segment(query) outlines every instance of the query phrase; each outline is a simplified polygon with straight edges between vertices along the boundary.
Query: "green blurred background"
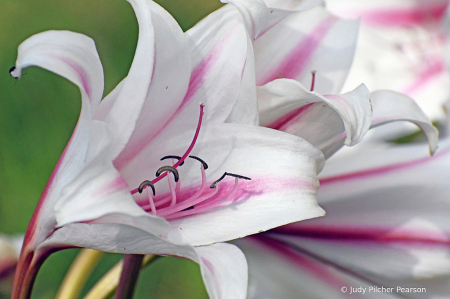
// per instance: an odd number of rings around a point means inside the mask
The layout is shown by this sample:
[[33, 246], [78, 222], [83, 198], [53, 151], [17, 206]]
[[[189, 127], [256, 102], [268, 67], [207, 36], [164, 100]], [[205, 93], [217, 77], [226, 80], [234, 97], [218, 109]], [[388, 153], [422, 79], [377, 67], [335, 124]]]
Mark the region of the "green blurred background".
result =
[[[131, 6], [124, 0], [87, 0], [71, 1], [49, 0], [34, 1], [30, 0], [1, 0], [0, 5], [0, 88], [1, 92], [0, 113], [0, 233], [9, 234], [24, 233], [41, 193], [52, 170], [70, 137], [78, 117], [81, 103], [79, 90], [66, 80], [42, 69], [30, 68], [26, 70], [26, 75], [16, 82], [9, 76], [8, 69], [15, 64], [18, 45], [31, 35], [50, 29], [69, 30], [86, 34], [95, 40], [105, 73], [105, 95], [111, 91], [126, 75], [133, 59], [138, 33], [137, 23]], [[197, 263], [182, 259], [165, 257], [159, 259], [144, 270], [141, 274], [135, 298], [207, 298]], [[38, 276], [32, 298], [50, 298], [54, 297], [67, 269], [79, 250], [66, 250], [52, 255], [44, 264]], [[159, 0], [158, 3], [171, 13], [185, 31], [209, 13], [221, 6], [220, 0]], [[93, 274], [82, 294], [106, 271], [122, 257], [116, 254], [107, 254]], [[8, 286], [3, 284], [0, 287], [0, 299], [8, 297]]]

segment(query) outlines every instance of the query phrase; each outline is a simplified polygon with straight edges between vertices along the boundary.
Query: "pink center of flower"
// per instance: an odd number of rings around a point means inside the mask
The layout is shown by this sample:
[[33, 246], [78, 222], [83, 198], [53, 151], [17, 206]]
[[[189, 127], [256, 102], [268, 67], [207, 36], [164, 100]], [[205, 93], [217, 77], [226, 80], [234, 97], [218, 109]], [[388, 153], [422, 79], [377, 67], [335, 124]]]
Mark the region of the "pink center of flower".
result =
[[[143, 181], [138, 188], [131, 191], [131, 194], [142, 193], [145, 189], [149, 201], [137, 201], [138, 205], [146, 211], [155, 215], [169, 219], [179, 218], [203, 212], [207, 210], [221, 206], [232, 200], [238, 189], [239, 179], [251, 180], [250, 178], [230, 173], [225, 172], [219, 179], [215, 181], [207, 188], [206, 170], [208, 166], [203, 160], [195, 156], [189, 156], [197, 140], [201, 126], [204, 106], [202, 103], [200, 109], [200, 114], [197, 128], [193, 140], [185, 153], [182, 157], [174, 156], [164, 156], [161, 160], [172, 158], [172, 165], [161, 166], [156, 173], [156, 178], [151, 181], [147, 180]], [[188, 190], [181, 190], [181, 182], [177, 167], [182, 165], [187, 157], [194, 159], [200, 162], [200, 169], [202, 180], [201, 184], [195, 191], [191, 188]], [[155, 184], [167, 175], [170, 194], [162, 196], [156, 196]], [[225, 188], [225, 192], [219, 191], [219, 182], [225, 179], [227, 176], [234, 177], [234, 186], [231, 188]], [[175, 184], [168, 174], [173, 173]]]

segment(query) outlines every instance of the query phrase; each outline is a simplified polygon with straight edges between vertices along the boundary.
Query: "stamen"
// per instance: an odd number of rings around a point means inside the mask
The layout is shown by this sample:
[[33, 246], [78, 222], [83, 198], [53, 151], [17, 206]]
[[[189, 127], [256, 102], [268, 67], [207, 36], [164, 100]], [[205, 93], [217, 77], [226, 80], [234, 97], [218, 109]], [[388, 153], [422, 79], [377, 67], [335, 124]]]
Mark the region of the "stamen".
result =
[[310, 91], [314, 91], [315, 81], [315, 77], [316, 71], [314, 70], [315, 71], [311, 71], [312, 77], [311, 86]]
[[[208, 194], [207, 196], [198, 197], [204, 192], [206, 185], [206, 177], [205, 170], [203, 164], [201, 166], [202, 180], [202, 184], [201, 186], [194, 195], [176, 205], [175, 207], [162, 209], [159, 211], [161, 216], [172, 214], [195, 205], [207, 199], [208, 199], [216, 194], [217, 190], [215, 190], [212, 194]], [[168, 203], [168, 198], [164, 198], [165, 202], [163, 203]], [[158, 205], [161, 203], [159, 202], [156, 204]]]
[[200, 197], [194, 201], [190, 201], [191, 205], [190, 206], [194, 206], [194, 208], [189, 210], [183, 211], [185, 209], [189, 207], [186, 203], [186, 201], [184, 201], [175, 207], [178, 211], [170, 210], [164, 211], [166, 213], [162, 214], [162, 210], [161, 208], [161, 216], [162, 216], [168, 220], [173, 218], [177, 218], [189, 215], [210, 209], [208, 205], [196, 205], [202, 202], [206, 201], [214, 197], [218, 192], [219, 188], [215, 188], [214, 191], [209, 194]]
[[146, 180], [142, 182], [139, 186], [138, 190], [141, 195], [143, 190], [143, 189], [148, 186], [151, 187], [151, 188], [153, 192], [153, 196], [155, 196], [155, 188], [152, 182], [148, 180]]
[[202, 162], [203, 167], [205, 170], [208, 169], [208, 166], [206, 162], [205, 162], [201, 159], [195, 156], [191, 156], [193, 155], [189, 156], [189, 157], [194, 159], [200, 162], [201, 164]]
[[[176, 159], [180, 160], [181, 158], [180, 156], [171, 155], [165, 156], [159, 160], [162, 161], [166, 159], [173, 158], [171, 159]], [[181, 166], [184, 164], [184, 160], [181, 164], [178, 165]]]
[[154, 203], [153, 198], [148, 188], [147, 187], [147, 192], [150, 205], [151, 211], [153, 215], [156, 215], [156, 208]]
[[169, 176], [168, 179], [169, 187], [171, 194], [171, 198], [172, 198], [170, 206], [174, 206], [176, 202], [176, 192], [174, 187], [173, 186], [172, 180], [171, 180]]
[[166, 172], [172, 172], [174, 176], [175, 182], [178, 182], [179, 178], [179, 174], [176, 168], [172, 166], [167, 165], [159, 168], [156, 173], [156, 177], [160, 177], [161, 173]]
[[217, 183], [224, 179], [227, 176], [231, 176], [237, 178], [248, 180], [251, 180], [251, 178], [235, 174], [231, 173], [229, 173], [225, 172], [221, 177], [210, 185], [210, 187], [211, 189], [216, 188]]

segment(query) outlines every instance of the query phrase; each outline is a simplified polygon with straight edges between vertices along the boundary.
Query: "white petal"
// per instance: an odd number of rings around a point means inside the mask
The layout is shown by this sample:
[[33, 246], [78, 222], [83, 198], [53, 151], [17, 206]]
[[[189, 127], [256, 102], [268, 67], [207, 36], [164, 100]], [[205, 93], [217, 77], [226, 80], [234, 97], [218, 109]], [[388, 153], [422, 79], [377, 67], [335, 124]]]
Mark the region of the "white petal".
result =
[[243, 18], [251, 39], [255, 40], [256, 38], [264, 28], [267, 21], [269, 17], [269, 11], [264, 1], [260, 0], [253, 1], [249, 0], [221, 0], [222, 3], [229, 3], [235, 6], [240, 12]]
[[103, 69], [93, 40], [84, 35], [68, 31], [47, 31], [32, 36], [23, 42], [19, 47], [16, 68], [12, 73], [13, 76], [20, 77], [23, 69], [32, 66], [38, 66], [53, 72], [69, 80], [80, 88], [83, 104], [89, 106], [88, 112], [91, 119], [102, 98], [104, 84]]
[[271, 298], [285, 298], [289, 299], [302, 298], [318, 298], [322, 299], [335, 298], [348, 298], [353, 295], [355, 297], [360, 294], [351, 294], [350, 286], [355, 288], [362, 287], [367, 288], [363, 298], [395, 298], [394, 296], [384, 293], [369, 292], [368, 290], [373, 284], [347, 272], [342, 271], [331, 263], [325, 263], [313, 253], [309, 254], [305, 252], [301, 252], [279, 243], [274, 240], [270, 243], [270, 239], [263, 243], [256, 239], [251, 237], [240, 240], [234, 241], [243, 251], [247, 258], [249, 270], [249, 284], [248, 299]]
[[77, 223], [67, 225], [56, 230], [41, 246], [40, 250], [57, 247], [58, 245], [84, 247], [103, 251], [128, 254], [148, 254], [169, 255], [187, 258], [199, 263], [206, 288], [211, 298], [224, 299], [245, 298], [247, 283], [247, 264], [244, 256], [238, 248], [229, 244], [218, 244], [197, 248], [186, 245], [179, 245], [171, 243], [161, 238], [134, 227], [118, 224], [87, 224]]
[[[251, 126], [242, 126], [226, 124], [208, 128], [191, 153], [205, 160], [209, 165], [207, 172], [208, 184], [212, 183], [225, 172], [251, 177], [252, 181], [240, 181], [238, 194], [234, 199], [226, 204], [204, 212], [177, 219], [171, 220], [172, 230], [169, 235], [169, 239], [179, 243], [188, 243], [194, 245], [201, 245], [234, 239], [295, 221], [322, 216], [324, 211], [316, 204], [315, 193], [318, 187], [315, 174], [322, 168], [323, 158], [321, 153], [308, 143], [298, 137], [268, 129]], [[186, 164], [185, 173], [180, 172], [181, 177], [192, 178], [197, 176], [197, 182], [186, 184], [190, 186], [198, 186], [200, 177], [198, 168], [190, 168]], [[230, 192], [234, 185], [234, 178], [228, 178], [219, 183], [219, 189], [230, 190], [225, 192], [223, 196]]]
[[437, 150], [438, 136], [438, 130], [432, 125], [430, 120], [417, 104], [414, 100], [405, 95], [392, 91], [382, 90], [384, 91], [378, 91], [371, 93], [371, 97], [374, 114], [371, 127], [374, 127], [395, 121], [401, 121], [401, 120], [413, 122], [423, 131], [429, 140], [430, 148], [430, 153], [432, 154]]
[[253, 52], [253, 46], [248, 38], [247, 40], [247, 58], [245, 62], [245, 66], [242, 74], [242, 78], [240, 91], [238, 99], [226, 121], [228, 123], [235, 123], [255, 125], [259, 125], [259, 118], [257, 98], [255, 86], [256, 86], [255, 77], [255, 64]]
[[[135, 141], [134, 146], [130, 146], [128, 151], [120, 156], [113, 164], [123, 173], [127, 180], [137, 178], [139, 173], [128, 173], [127, 169], [134, 169], [145, 160], [149, 161], [161, 158], [155, 157], [152, 148], [155, 143], [163, 142], [187, 130], [195, 129], [198, 121], [199, 103], [205, 103], [204, 123], [218, 123], [225, 122], [230, 116], [231, 112], [237, 104], [241, 89], [246, 90], [251, 86], [254, 92], [254, 83], [245, 81], [246, 86], [243, 86], [243, 73], [254, 77], [253, 73], [244, 70], [248, 53], [246, 32], [243, 24], [236, 18], [238, 15], [237, 11], [229, 10], [224, 14], [218, 14], [219, 22], [215, 17], [215, 13], [209, 16], [186, 33], [191, 51], [192, 62], [192, 74], [188, 89], [181, 104], [173, 107], [174, 113], [165, 119], [161, 125], [156, 126], [157, 131], [148, 129], [150, 135]], [[253, 114], [252, 119], [257, 115], [255, 95], [253, 98], [243, 99], [253, 104], [253, 109], [249, 109], [249, 114]], [[190, 144], [190, 139], [185, 146], [185, 150]], [[171, 151], [170, 147], [166, 151]], [[169, 154], [165, 152], [163, 156]]]
[[233, 299], [246, 298], [248, 275], [247, 263], [244, 255], [241, 250], [232, 244], [219, 243], [208, 246], [196, 247], [195, 249], [199, 257], [203, 279], [210, 298], [216, 299]]
[[299, 83], [293, 80], [279, 79], [258, 88], [258, 97], [260, 113], [260, 125], [284, 131], [304, 138], [320, 149], [325, 151], [328, 146], [342, 135], [344, 127], [347, 134], [345, 145], [354, 145], [361, 140], [369, 128], [372, 116], [369, 92], [365, 86], [361, 85], [353, 91], [339, 96], [333, 95], [322, 96], [316, 92], [311, 92], [307, 90]]
[[[448, 249], [450, 225], [447, 217], [450, 207], [447, 200], [449, 189], [448, 179], [449, 173], [449, 140], [446, 140], [433, 157], [426, 156], [425, 146], [397, 146], [390, 149], [382, 148], [369, 149], [345, 158], [330, 160], [325, 168], [318, 197], [328, 214], [320, 222], [313, 220], [308, 222], [303, 228], [317, 235], [334, 236], [334, 240], [342, 243], [326, 254], [339, 254], [341, 262], [366, 272], [404, 278], [417, 277], [427, 277], [449, 273], [450, 262]], [[360, 249], [360, 260], [354, 260], [355, 251]], [[354, 245], [346, 244], [345, 240], [351, 241]]]
[[[132, 66], [127, 77], [102, 103], [97, 118], [106, 121], [111, 126], [115, 136], [114, 141], [114, 156], [118, 155], [128, 143], [121, 159], [126, 159], [127, 153], [135, 147], [135, 143], [149, 134], [154, 134], [169, 116], [173, 114], [187, 88], [190, 68], [189, 57], [185, 50], [187, 45], [181, 30], [173, 18], [157, 4], [152, 1], [138, 0], [129, 1], [134, 8], [139, 25], [139, 40]], [[160, 112], [156, 115], [154, 111]], [[151, 113], [152, 117], [147, 116]]]
[[249, 43], [244, 23], [240, 20], [238, 11], [232, 6], [225, 6], [205, 18], [186, 33], [190, 43], [191, 55], [193, 62], [193, 66], [191, 82], [186, 98], [194, 105], [193, 109], [189, 114], [197, 115], [198, 103], [202, 102], [206, 104], [205, 109], [205, 121], [217, 123], [227, 121], [233, 122], [236, 118], [229, 115], [239, 106], [248, 104], [252, 108], [247, 110], [242, 122], [254, 121], [257, 116], [253, 54], [252, 47]]
[[277, 8], [285, 10], [290, 10], [297, 11], [306, 10], [314, 7], [320, 5], [324, 6], [325, 5], [325, 1], [321, 0], [264, 0], [268, 7], [273, 8]]
[[19, 50], [16, 68], [12, 75], [19, 76], [22, 69], [31, 65], [36, 65], [54, 72], [70, 80], [79, 87], [82, 95], [82, 108], [78, 122], [70, 140], [53, 171], [39, 202], [36, 212], [36, 226], [41, 229], [33, 236], [33, 241], [39, 244], [54, 228], [55, 223], [53, 207], [60, 198], [61, 190], [75, 178], [83, 168], [88, 153], [91, 130], [91, 120], [96, 108], [100, 102], [103, 90], [103, 70], [94, 43], [91, 39], [83, 35], [67, 31], [48, 31], [33, 36], [22, 43]]
[[317, 7], [308, 11], [291, 14], [282, 21], [259, 37], [254, 44], [256, 65], [256, 79], [257, 85], [263, 85], [277, 78], [286, 78], [298, 80], [307, 87], [311, 84], [311, 72], [316, 70], [316, 81], [314, 90], [322, 94], [334, 94], [339, 93], [352, 62], [358, 29], [358, 22], [341, 20], [331, 15], [321, 7]]
[[76, 223], [72, 223], [59, 228], [41, 244], [41, 249], [58, 247], [57, 245], [73, 246], [80, 247], [89, 248], [102, 251], [129, 254], [147, 254], [170, 255], [184, 257], [198, 262], [197, 255], [193, 247], [186, 245], [178, 245], [167, 241], [159, 236], [132, 226], [116, 223], [102, 223], [96, 224]]
[[[142, 42], [140, 38], [134, 62], [127, 78], [121, 83], [120, 90], [112, 93], [112, 97], [117, 96], [118, 98], [111, 109], [109, 120], [118, 126], [118, 137], [127, 144], [115, 161], [116, 167], [126, 163], [135, 152], [141, 149], [143, 140], [149, 141], [162, 130], [174, 115], [178, 113], [179, 106], [184, 104], [183, 98], [188, 88], [191, 71], [191, 61], [188, 50], [188, 43], [180, 27], [169, 13], [152, 1], [139, 1], [133, 2], [140, 25], [141, 35], [144, 35]], [[141, 62], [140, 50], [146, 55], [153, 55], [145, 58], [153, 61], [145, 61], [148, 65]], [[151, 81], [141, 80], [140, 75], [143, 71], [147, 75], [151, 74]], [[141, 16], [143, 10], [148, 13]], [[131, 137], [123, 134], [131, 133]]]

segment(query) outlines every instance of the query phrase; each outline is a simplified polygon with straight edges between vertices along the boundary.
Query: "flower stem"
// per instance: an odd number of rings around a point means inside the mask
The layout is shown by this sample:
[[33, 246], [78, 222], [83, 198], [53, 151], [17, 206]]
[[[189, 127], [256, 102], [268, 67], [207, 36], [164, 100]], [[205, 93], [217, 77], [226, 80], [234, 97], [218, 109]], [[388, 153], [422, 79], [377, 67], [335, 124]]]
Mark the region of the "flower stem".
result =
[[115, 299], [123, 299], [132, 298], [139, 274], [144, 256], [145, 255], [131, 254], [126, 254], [123, 260], [123, 266], [118, 287], [115, 295]]
[[[118, 286], [119, 284], [119, 279], [121, 275], [123, 265], [123, 261], [120, 261], [104, 275], [83, 299], [105, 299], [111, 296]], [[149, 264], [149, 263], [154, 260], [159, 256], [153, 255], [146, 255], [143, 260], [142, 264], [142, 268]]]
[[57, 294], [56, 299], [77, 299], [87, 279], [96, 266], [103, 254], [104, 253], [99, 251], [88, 249], [83, 249], [77, 257], [71, 266], [62, 283]]

